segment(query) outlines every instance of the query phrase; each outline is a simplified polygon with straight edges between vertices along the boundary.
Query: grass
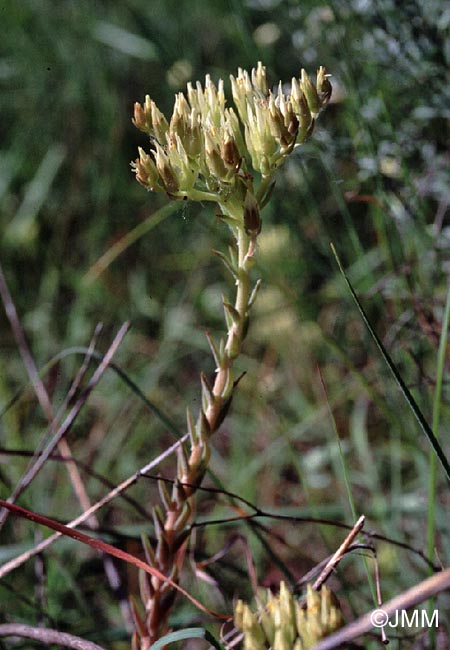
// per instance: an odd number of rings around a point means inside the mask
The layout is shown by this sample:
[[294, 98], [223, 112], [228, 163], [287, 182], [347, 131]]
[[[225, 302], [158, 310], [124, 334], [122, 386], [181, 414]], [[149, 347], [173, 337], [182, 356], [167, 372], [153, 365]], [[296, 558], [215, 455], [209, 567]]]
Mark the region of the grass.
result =
[[[159, 4], [128, 0], [114, 6], [64, 0], [59, 3], [5, 2], [2, 9], [0, 200], [1, 261], [37, 366], [56, 361], [42, 376], [55, 408], [64, 397], [83, 357], [69, 351], [88, 344], [99, 320], [105, 325], [97, 348], [104, 353], [122, 322], [130, 319], [133, 326], [114, 360], [150, 401], [184, 432], [184, 407], [198, 400], [198, 373], [213, 370], [203, 329], [216, 333], [222, 327], [217, 303], [230, 282], [211, 250], [227, 244], [228, 234], [207, 206], [167, 204], [164, 197], [145, 193], [134, 181], [128, 167], [143, 139], [130, 123], [132, 104], [149, 93], [163, 109], [171, 110], [174, 92], [210, 71], [214, 79], [264, 60], [272, 80], [291, 78], [303, 66], [312, 70], [322, 63], [333, 73], [334, 101], [318, 124], [316, 136], [283, 168], [263, 221], [257, 273], [264, 280], [240, 366], [244, 372], [229, 416], [213, 442], [212, 471], [225, 488], [271, 512], [352, 522], [333, 424], [328, 415], [318, 366], [339, 436], [355, 510], [368, 516], [367, 529], [414, 546], [443, 566], [449, 565], [448, 486], [442, 471], [366, 329], [339, 272], [329, 245], [332, 240], [370, 322], [448, 458], [449, 404], [446, 310], [448, 285], [448, 90], [442, 81], [449, 62], [444, 38], [449, 18], [439, 2], [428, 2], [426, 13], [419, 3], [298, 2], [199, 2]], [[97, 556], [73, 543], [58, 543], [45, 556], [42, 596], [34, 595], [36, 566], [31, 561], [0, 582], [0, 618], [5, 622], [40, 623], [89, 637], [114, 650], [129, 647], [128, 636]], [[75, 457], [116, 485], [171, 444], [177, 437], [114, 372], [108, 372], [96, 388], [68, 437]], [[341, 542], [339, 529], [321, 525], [263, 519], [264, 531], [247, 522], [201, 528], [196, 535], [195, 560], [212, 556], [237, 533], [246, 536], [261, 584], [275, 586], [285, 573], [299, 579]], [[33, 451], [45, 430], [45, 420], [31, 390], [3, 310], [0, 315], [0, 443], [3, 450]], [[185, 583], [195, 594], [209, 594], [211, 608], [230, 607], [232, 596], [251, 597], [248, 569], [239, 548], [233, 546], [223, 558], [205, 568], [221, 586], [212, 590], [187, 573]], [[64, 522], [80, 511], [61, 463], [53, 462], [23, 496], [20, 504]], [[429, 569], [415, 554], [384, 541], [376, 541], [383, 595], [386, 600], [425, 578]], [[151, 523], [129, 503], [117, 500], [99, 514], [102, 537], [126, 549], [138, 549], [140, 532], [153, 534]], [[332, 582], [349, 620], [371, 608], [371, 595], [359, 557], [345, 557]], [[33, 543], [40, 529], [10, 517], [1, 535], [4, 556]], [[2, 453], [0, 496], [6, 498], [26, 465], [26, 458]], [[206, 493], [199, 498], [199, 516], [214, 519], [231, 515], [225, 499]], [[129, 492], [147, 511], [156, 498], [155, 481], [141, 479]], [[174, 621], [183, 627], [198, 624], [198, 615], [180, 599]], [[108, 491], [96, 478], [82, 473], [93, 502]], [[448, 595], [438, 597], [442, 628], [449, 635]], [[392, 640], [392, 647], [412, 648], [411, 640]], [[136, 589], [135, 575], [125, 572], [131, 591]], [[369, 637], [363, 647], [378, 647]], [[21, 397], [6, 409], [18, 390]]]

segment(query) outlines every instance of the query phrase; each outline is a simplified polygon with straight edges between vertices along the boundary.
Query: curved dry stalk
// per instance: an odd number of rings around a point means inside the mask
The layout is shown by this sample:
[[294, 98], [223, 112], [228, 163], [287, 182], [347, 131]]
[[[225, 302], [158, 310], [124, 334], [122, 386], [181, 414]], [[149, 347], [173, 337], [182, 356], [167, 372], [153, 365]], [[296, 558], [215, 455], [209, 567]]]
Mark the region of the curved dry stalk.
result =
[[39, 627], [34, 627], [22, 624], [0, 624], [0, 637], [16, 637], [32, 639], [49, 646], [55, 644], [66, 648], [70, 648], [74, 650], [105, 650], [104, 648], [95, 643], [86, 640], [80, 637], [76, 636], [56, 630]]

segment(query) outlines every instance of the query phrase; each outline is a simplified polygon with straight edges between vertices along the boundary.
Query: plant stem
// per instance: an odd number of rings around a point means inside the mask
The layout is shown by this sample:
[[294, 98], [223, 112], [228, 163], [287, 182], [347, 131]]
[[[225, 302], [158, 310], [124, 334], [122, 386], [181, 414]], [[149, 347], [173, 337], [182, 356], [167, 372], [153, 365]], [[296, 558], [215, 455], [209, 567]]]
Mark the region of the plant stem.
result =
[[[201, 484], [209, 459], [209, 439], [218, 429], [225, 416], [235, 384], [232, 370], [234, 362], [240, 352], [247, 328], [250, 294], [250, 272], [254, 262], [255, 238], [247, 234], [244, 226], [242, 205], [231, 210], [230, 205], [220, 208], [233, 219], [233, 231], [237, 240], [236, 281], [236, 293], [233, 307], [224, 302], [227, 319], [227, 337], [223, 342], [216, 377], [212, 387], [208, 387], [206, 378], [202, 376], [203, 392], [202, 407], [194, 428], [188, 417], [188, 427], [190, 431], [191, 447], [189, 455], [180, 448], [177, 478], [171, 497], [166, 491], [165, 484], [161, 483], [161, 505], [153, 509], [157, 542], [154, 550], [147, 548], [147, 559], [160, 571], [177, 582], [189, 538], [189, 531], [195, 509], [193, 501], [197, 486]], [[137, 629], [146, 629], [146, 636], [140, 638], [140, 646], [134, 641], [133, 648], [146, 648], [167, 632], [169, 616], [176, 593], [170, 584], [158, 579], [145, 577], [145, 586], [142, 597], [147, 613], [145, 624], [137, 625]], [[135, 609], [135, 617], [140, 616]]]

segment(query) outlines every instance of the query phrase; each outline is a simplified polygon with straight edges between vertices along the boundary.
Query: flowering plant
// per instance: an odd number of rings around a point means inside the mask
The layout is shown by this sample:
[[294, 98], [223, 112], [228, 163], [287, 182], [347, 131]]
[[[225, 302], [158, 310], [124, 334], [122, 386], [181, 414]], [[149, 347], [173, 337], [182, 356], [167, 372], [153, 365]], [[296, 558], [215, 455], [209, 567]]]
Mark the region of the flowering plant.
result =
[[[257, 237], [261, 229], [261, 211], [269, 199], [274, 185], [273, 176], [285, 159], [311, 135], [316, 119], [329, 100], [332, 89], [325, 68], [319, 68], [315, 85], [303, 69], [299, 79], [293, 78], [287, 95], [280, 81], [276, 93], [270, 90], [264, 66], [260, 62], [251, 74], [239, 68], [237, 78], [231, 76], [232, 94], [237, 113], [227, 104], [222, 80], [215, 86], [208, 74], [204, 86], [187, 84], [187, 96], [178, 92], [171, 118], [167, 120], [150, 97], [146, 96], [144, 104], [135, 103], [133, 124], [150, 137], [150, 154], [139, 147], [139, 156], [132, 164], [137, 180], [149, 190], [166, 193], [173, 200], [209, 201], [217, 204], [221, 219], [229, 225], [236, 243], [226, 254], [215, 251], [233, 277], [236, 288], [234, 301], [223, 300], [227, 335], [217, 342], [208, 334], [208, 341], [217, 368], [213, 383], [201, 373], [202, 405], [196, 420], [187, 409], [187, 426], [191, 449], [179, 447], [177, 474], [171, 494], [163, 481], [159, 481], [161, 503], [152, 509], [157, 546], [145, 543], [147, 562], [173, 581], [178, 580], [189, 536], [189, 527], [194, 511], [193, 497], [207, 469], [210, 439], [225, 417], [237, 382], [233, 373], [233, 362], [239, 354], [248, 328], [249, 312], [257, 293], [259, 282], [251, 286], [250, 275], [255, 259]], [[175, 595], [172, 585], [156, 577], [142, 576], [141, 593], [146, 612], [144, 621], [134, 607], [137, 631], [133, 642], [135, 648], [147, 648], [168, 630], [168, 619]]]

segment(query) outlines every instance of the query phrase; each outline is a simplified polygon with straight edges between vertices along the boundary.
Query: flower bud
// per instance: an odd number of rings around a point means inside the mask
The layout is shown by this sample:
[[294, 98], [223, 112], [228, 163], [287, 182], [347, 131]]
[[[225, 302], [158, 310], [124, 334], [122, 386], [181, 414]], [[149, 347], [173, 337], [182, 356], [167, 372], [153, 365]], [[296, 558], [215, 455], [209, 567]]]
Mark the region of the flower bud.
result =
[[266, 74], [266, 69], [259, 60], [256, 70], [252, 68], [252, 73], [251, 77], [254, 88], [259, 91], [262, 95], [266, 97], [269, 91], [267, 79]]
[[147, 117], [146, 113], [143, 107], [140, 103], [136, 102], [134, 105], [134, 116], [132, 120], [133, 124], [140, 130], [149, 134], [151, 134], [151, 121]]
[[316, 87], [319, 98], [321, 103], [321, 107], [324, 108], [327, 104], [331, 96], [332, 92], [332, 88], [331, 84], [328, 79], [330, 75], [326, 74], [326, 70], [322, 65], [317, 72], [317, 78]]
[[302, 69], [301, 74], [300, 87], [306, 98], [307, 104], [314, 118], [317, 116], [319, 112], [321, 107], [321, 103], [316, 89], [311, 80], [304, 69]]
[[183, 140], [183, 145], [187, 155], [191, 159], [195, 158], [201, 154], [203, 150], [203, 137], [201, 127], [201, 118], [196, 108], [192, 108], [188, 120]]
[[246, 232], [249, 236], [257, 237], [261, 230], [261, 220], [257, 201], [254, 195], [249, 191], [247, 191], [244, 202], [244, 224]]
[[136, 175], [136, 179], [149, 190], [156, 191], [164, 191], [164, 190], [160, 183], [160, 177], [155, 164], [150, 155], [147, 154], [141, 147], [138, 148], [139, 154], [139, 158], [134, 161], [131, 165]]
[[179, 187], [176, 175], [169, 158], [162, 147], [156, 142], [156, 150], [154, 154], [157, 169], [165, 189], [170, 194], [174, 194], [178, 191]]
[[151, 114], [152, 133], [160, 143], [164, 143], [166, 138], [165, 136], [169, 129], [168, 123], [163, 113], [159, 110], [154, 101], [151, 101], [149, 96], [146, 96], [146, 101], [145, 106], [146, 114]]
[[302, 94], [299, 100], [298, 105], [298, 114], [299, 126], [297, 138], [297, 142], [301, 144], [309, 137], [312, 132], [314, 125], [314, 121], [310, 110], [307, 103], [305, 96]]
[[214, 141], [210, 132], [205, 132], [205, 156], [207, 165], [210, 172], [216, 179], [226, 181], [228, 178], [228, 170], [223, 160], [217, 145]]
[[227, 134], [222, 144], [221, 149], [221, 155], [222, 159], [227, 167], [231, 170], [236, 173], [239, 169], [241, 164], [242, 157], [241, 157], [235, 140], [231, 134]]

